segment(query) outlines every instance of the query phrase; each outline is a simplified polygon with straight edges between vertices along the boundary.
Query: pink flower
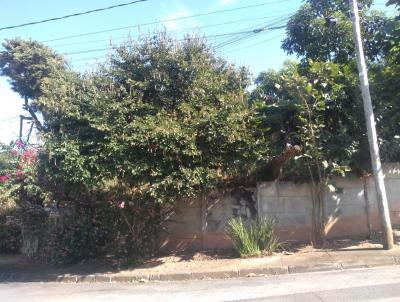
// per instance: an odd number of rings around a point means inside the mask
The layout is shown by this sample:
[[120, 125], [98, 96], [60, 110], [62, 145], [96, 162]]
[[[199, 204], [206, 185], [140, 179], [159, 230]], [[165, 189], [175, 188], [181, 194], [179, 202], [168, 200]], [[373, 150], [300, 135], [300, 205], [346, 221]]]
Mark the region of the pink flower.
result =
[[123, 201], [117, 206], [122, 209], [125, 207], [125, 202]]
[[13, 156], [18, 156], [18, 151], [14, 149], [13, 150], [12, 148], [11, 153]]
[[6, 175], [1, 175], [0, 178], [0, 183], [4, 183], [8, 181], [10, 178], [10, 176]]
[[18, 179], [22, 179], [24, 175], [24, 171], [20, 168], [17, 168], [16, 172], [16, 176]]
[[17, 147], [17, 148], [22, 149], [25, 147], [25, 143], [21, 140], [20, 139], [16, 141], [15, 144]]
[[29, 149], [31, 150], [25, 150], [23, 154], [23, 161], [33, 163], [31, 162], [35, 162], [37, 159], [37, 152], [35, 150]]

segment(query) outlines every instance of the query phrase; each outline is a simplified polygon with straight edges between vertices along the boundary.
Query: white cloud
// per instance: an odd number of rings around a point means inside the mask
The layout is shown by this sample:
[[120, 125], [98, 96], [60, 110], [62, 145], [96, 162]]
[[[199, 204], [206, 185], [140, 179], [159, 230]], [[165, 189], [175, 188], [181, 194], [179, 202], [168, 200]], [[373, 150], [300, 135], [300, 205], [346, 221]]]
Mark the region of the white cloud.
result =
[[220, 4], [223, 6], [228, 6], [233, 4], [236, 3], [236, 0], [220, 0]]
[[183, 7], [182, 7], [177, 10], [163, 19], [172, 21], [165, 21], [164, 24], [167, 30], [180, 30], [189, 27], [194, 27], [199, 25], [199, 23], [193, 18], [186, 18], [181, 20], [170, 20], [178, 18], [187, 17], [191, 15], [190, 11]]

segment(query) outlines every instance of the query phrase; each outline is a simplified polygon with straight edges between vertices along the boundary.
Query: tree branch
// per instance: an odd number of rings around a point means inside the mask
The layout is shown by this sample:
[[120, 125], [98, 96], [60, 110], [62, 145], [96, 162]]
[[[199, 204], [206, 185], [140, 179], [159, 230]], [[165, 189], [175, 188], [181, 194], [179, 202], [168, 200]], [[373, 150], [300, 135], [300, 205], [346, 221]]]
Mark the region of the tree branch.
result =
[[24, 106], [23, 106], [25, 110], [27, 110], [33, 119], [33, 120], [38, 131], [42, 131], [43, 129], [42, 123], [39, 120], [36, 114], [32, 108], [28, 103], [28, 99], [29, 98], [25, 97], [25, 102]]

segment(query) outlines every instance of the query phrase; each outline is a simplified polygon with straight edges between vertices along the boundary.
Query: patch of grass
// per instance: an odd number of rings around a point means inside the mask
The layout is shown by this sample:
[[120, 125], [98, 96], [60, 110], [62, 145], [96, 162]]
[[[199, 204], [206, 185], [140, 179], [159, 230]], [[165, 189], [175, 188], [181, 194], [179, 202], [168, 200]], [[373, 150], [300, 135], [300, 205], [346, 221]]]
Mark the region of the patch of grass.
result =
[[281, 243], [275, 233], [276, 221], [275, 219], [258, 219], [247, 222], [244, 221], [240, 218], [232, 218], [228, 223], [228, 228], [227, 226], [228, 233], [233, 243], [234, 248], [240, 255], [243, 258], [259, 256], [263, 254], [267, 254], [269, 255], [281, 247]]

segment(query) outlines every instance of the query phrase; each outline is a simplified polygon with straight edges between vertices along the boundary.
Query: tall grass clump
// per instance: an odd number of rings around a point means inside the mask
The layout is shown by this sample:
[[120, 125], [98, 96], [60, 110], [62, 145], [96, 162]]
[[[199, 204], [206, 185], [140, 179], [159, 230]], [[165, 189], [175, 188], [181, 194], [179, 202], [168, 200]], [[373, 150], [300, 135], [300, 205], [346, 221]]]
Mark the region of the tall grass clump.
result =
[[269, 255], [281, 247], [281, 245], [279, 240], [275, 233], [276, 221], [275, 219], [265, 219], [267, 218], [253, 220], [248, 222], [243, 221], [241, 218], [233, 218], [228, 221], [227, 230], [230, 237], [233, 243], [233, 247], [240, 255], [243, 258], [259, 256], [263, 254]]

